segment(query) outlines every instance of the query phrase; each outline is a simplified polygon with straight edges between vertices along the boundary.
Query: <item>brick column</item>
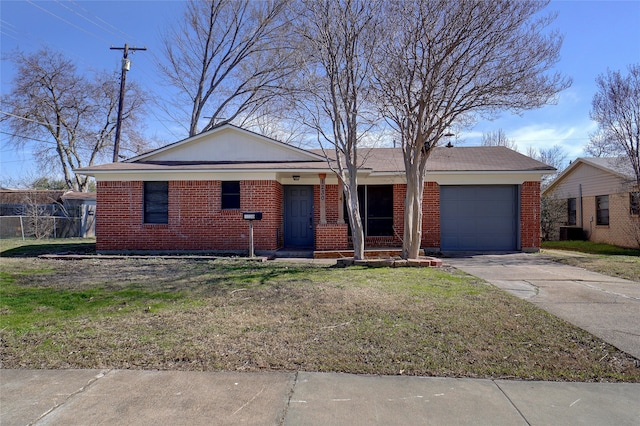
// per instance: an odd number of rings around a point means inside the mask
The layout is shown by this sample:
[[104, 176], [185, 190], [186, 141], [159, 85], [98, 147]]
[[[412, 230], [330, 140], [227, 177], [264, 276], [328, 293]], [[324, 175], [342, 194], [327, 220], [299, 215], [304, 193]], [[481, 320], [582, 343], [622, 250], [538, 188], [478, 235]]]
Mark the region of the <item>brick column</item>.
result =
[[338, 204], [338, 209], [337, 211], [338, 215], [337, 224], [345, 224], [344, 215], [344, 191], [342, 182], [339, 176], [338, 178], [338, 196], [337, 200]]
[[320, 221], [319, 223], [323, 225], [327, 223], [326, 216], [326, 183], [325, 181], [326, 177], [326, 173], [319, 174], [320, 182]]
[[532, 252], [539, 251], [540, 247], [540, 182], [534, 181], [527, 181], [522, 184], [521, 189], [521, 196], [520, 203], [521, 215], [520, 219], [521, 225], [521, 250], [527, 252]]

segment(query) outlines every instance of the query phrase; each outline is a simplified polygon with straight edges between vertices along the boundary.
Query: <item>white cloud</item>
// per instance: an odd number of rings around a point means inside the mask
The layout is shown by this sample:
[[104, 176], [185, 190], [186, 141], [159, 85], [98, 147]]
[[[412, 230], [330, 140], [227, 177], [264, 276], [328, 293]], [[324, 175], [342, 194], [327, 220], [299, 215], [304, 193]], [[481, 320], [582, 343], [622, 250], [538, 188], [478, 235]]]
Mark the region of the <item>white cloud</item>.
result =
[[537, 149], [547, 149], [557, 145], [561, 146], [567, 154], [567, 158], [572, 160], [584, 155], [583, 149], [589, 141], [590, 134], [594, 132], [597, 127], [596, 123], [587, 119], [564, 124], [547, 121], [533, 124], [520, 122], [524, 120], [515, 120], [503, 120], [499, 123], [487, 123], [483, 126], [478, 126], [471, 131], [465, 132], [460, 135], [464, 142], [459, 145], [471, 146], [480, 144], [483, 133], [501, 128], [508, 138], [514, 140], [520, 152], [526, 153], [530, 147]]

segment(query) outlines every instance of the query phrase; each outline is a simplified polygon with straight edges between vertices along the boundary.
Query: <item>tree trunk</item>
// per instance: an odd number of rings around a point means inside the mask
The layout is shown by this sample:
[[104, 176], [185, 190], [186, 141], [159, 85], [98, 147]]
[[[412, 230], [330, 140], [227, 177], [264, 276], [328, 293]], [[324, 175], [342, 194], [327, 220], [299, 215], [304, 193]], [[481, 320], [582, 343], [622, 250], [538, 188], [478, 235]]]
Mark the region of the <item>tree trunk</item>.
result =
[[420, 164], [410, 164], [407, 168], [407, 188], [405, 200], [403, 243], [403, 248], [402, 257], [405, 259], [413, 259], [419, 257], [422, 235], [422, 206], [424, 182], [422, 175]]
[[347, 200], [347, 210], [349, 223], [351, 228], [353, 248], [354, 248], [354, 259], [359, 260], [364, 259], [364, 253], [365, 247], [363, 227], [362, 221], [359, 212], [359, 206], [356, 171], [349, 174], [349, 190], [345, 191], [345, 195]]

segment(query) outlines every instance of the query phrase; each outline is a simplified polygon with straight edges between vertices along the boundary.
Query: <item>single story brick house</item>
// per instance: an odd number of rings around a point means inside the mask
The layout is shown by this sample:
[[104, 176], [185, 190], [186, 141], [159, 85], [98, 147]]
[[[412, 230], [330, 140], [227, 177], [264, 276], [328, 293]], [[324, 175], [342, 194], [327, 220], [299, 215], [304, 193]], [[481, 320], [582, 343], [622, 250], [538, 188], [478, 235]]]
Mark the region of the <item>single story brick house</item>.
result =
[[[95, 177], [97, 187], [96, 235], [98, 252], [143, 251], [247, 251], [249, 242], [249, 224], [243, 217], [242, 212], [262, 212], [262, 220], [253, 222], [255, 252], [273, 252], [283, 248], [307, 249], [317, 251], [348, 250], [350, 245], [349, 227], [345, 220], [344, 198], [336, 176], [321, 150], [304, 150], [231, 125], [227, 124], [206, 132], [121, 162], [81, 168], [75, 172]], [[551, 167], [504, 147], [442, 147], [435, 150], [428, 161], [425, 189], [422, 246], [427, 251], [469, 250], [480, 251], [538, 251], [540, 244], [540, 181], [542, 176], [555, 170]], [[367, 248], [400, 248], [403, 229], [403, 208], [406, 189], [401, 148], [362, 148], [359, 157], [365, 160], [359, 172], [359, 189]]]
[[571, 163], [544, 191], [542, 195], [561, 201], [563, 211], [562, 218], [556, 226], [561, 227], [560, 239], [570, 239], [585, 238], [595, 242], [607, 243], [623, 247], [640, 247], [640, 195], [636, 182], [630, 160], [625, 157], [614, 157], [612, 158], [579, 158]]

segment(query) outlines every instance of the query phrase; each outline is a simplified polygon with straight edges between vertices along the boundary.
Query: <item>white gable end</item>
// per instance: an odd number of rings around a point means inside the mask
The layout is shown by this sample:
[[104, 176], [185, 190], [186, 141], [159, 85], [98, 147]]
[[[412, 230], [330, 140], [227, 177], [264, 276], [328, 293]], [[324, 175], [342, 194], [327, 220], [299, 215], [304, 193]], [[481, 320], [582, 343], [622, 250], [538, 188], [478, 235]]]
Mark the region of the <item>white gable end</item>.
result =
[[624, 192], [624, 180], [618, 176], [585, 163], [580, 163], [577, 167], [568, 174], [563, 177], [562, 181], [557, 184], [553, 192], [558, 196], [564, 198], [575, 198], [581, 196], [591, 196], [606, 195]]
[[177, 161], [200, 162], [276, 162], [299, 161], [318, 161], [320, 158], [314, 154], [303, 150], [238, 128], [229, 126], [196, 136], [136, 158], [132, 161]]

